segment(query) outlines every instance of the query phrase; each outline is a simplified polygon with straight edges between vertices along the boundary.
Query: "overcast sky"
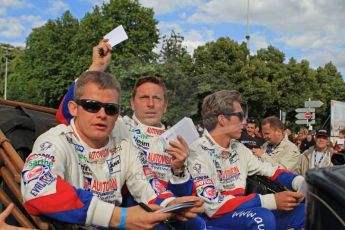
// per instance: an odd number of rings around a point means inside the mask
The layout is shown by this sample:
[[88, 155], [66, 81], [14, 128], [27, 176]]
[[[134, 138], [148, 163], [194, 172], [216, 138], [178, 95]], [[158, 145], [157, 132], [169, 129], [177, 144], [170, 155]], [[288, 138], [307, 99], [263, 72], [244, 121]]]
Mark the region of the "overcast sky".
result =
[[[321, 66], [330, 61], [334, 63], [345, 78], [345, 0], [249, 0], [249, 24], [250, 46], [251, 52], [255, 53], [257, 49], [264, 48], [271, 44], [286, 54], [286, 58], [294, 57], [298, 60], [307, 59], [314, 68]], [[227, 36], [239, 42], [243, 41], [247, 32], [247, 6], [248, 0], [142, 0], [138, 1], [144, 6], [154, 8], [155, 16], [159, 22], [158, 26], [162, 34], [170, 33], [172, 29], [182, 34], [185, 38], [185, 44], [190, 51], [208, 41], [212, 41], [222, 36]], [[0, 0], [0, 42], [23, 46], [26, 38], [33, 28], [43, 25], [49, 19], [55, 19], [62, 16], [64, 11], [70, 10], [75, 18], [82, 18], [86, 12], [91, 11], [93, 5], [98, 4], [103, 1], [87, 0]]]

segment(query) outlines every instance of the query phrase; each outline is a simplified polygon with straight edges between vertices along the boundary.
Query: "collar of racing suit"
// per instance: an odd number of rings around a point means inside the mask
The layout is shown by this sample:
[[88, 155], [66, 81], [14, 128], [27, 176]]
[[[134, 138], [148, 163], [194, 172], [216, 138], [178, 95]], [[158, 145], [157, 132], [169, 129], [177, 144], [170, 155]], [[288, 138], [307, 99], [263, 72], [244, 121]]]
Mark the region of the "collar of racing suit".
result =
[[140, 122], [138, 118], [134, 115], [136, 114], [134, 112], [132, 119], [136, 127], [137, 127], [141, 130], [146, 132], [148, 134], [153, 135], [157, 136], [156, 135], [160, 136], [161, 134], [165, 132], [165, 127], [161, 122], [161, 127], [151, 126], [146, 125]]

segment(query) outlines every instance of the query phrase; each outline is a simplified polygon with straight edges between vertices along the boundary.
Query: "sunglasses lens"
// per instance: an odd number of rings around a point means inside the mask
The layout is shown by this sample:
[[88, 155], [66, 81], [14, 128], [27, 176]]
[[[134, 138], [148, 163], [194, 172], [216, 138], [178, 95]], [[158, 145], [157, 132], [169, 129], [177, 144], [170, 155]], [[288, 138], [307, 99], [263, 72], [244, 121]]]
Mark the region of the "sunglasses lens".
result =
[[105, 113], [110, 116], [113, 116], [119, 113], [119, 106], [116, 104], [107, 104], [103, 107], [105, 108]]
[[239, 112], [238, 115], [238, 119], [239, 117], [240, 121], [243, 121], [244, 117], [244, 113], [243, 112]]
[[81, 105], [85, 110], [91, 113], [97, 113], [101, 108], [101, 107], [100, 103], [99, 103], [95, 101], [84, 101]]
[[103, 107], [104, 107], [105, 113], [110, 116], [113, 116], [119, 113], [119, 105], [114, 103], [102, 103], [97, 101], [91, 100], [82, 99], [80, 100], [76, 100], [76, 103], [81, 106], [86, 111], [92, 113], [96, 113]]

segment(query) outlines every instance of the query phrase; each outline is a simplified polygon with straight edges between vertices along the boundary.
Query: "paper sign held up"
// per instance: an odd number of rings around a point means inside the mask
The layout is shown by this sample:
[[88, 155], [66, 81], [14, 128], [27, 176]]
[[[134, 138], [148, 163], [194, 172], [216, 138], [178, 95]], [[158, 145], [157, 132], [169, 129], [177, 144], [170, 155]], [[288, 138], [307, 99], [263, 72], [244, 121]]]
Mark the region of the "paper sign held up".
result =
[[128, 39], [128, 37], [122, 25], [121, 25], [117, 27], [104, 36], [104, 39], [108, 39], [108, 42], [112, 47]]
[[160, 138], [163, 143], [165, 147], [169, 145], [169, 141], [177, 141], [177, 135], [178, 135], [182, 136], [187, 143], [188, 145], [192, 144], [195, 140], [199, 138], [199, 135], [195, 127], [193, 122], [191, 118], [184, 117], [184, 118], [160, 136]]

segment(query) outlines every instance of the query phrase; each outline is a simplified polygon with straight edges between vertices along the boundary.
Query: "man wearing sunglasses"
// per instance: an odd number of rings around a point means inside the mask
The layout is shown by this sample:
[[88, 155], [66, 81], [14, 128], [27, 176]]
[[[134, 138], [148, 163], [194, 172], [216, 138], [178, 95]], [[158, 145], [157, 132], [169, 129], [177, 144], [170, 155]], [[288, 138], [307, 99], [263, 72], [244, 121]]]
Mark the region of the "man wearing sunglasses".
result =
[[[250, 150], [238, 141], [243, 127], [243, 112], [240, 103], [240, 94], [234, 90], [222, 90], [209, 95], [203, 100], [202, 109], [203, 124], [205, 128], [204, 135], [191, 145], [191, 151], [188, 161], [188, 168], [194, 180], [196, 195], [204, 199], [205, 219], [207, 226], [226, 229], [302, 229], [304, 225], [304, 204], [300, 204], [303, 198], [303, 194], [299, 192], [292, 192], [301, 188], [305, 178], [274, 166], [267, 162], [262, 162], [252, 154]], [[254, 194], [245, 195], [246, 177], [256, 174], [266, 176], [283, 184], [291, 190], [267, 195]]]
[[143, 174], [141, 166], [137, 158], [137, 149], [127, 139], [119, 143], [111, 134], [119, 114], [120, 85], [116, 79], [109, 74], [97, 71], [89, 71], [82, 74], [75, 86], [74, 93], [74, 100], [68, 102], [68, 107], [73, 118], [68, 126], [61, 124], [41, 135], [35, 142], [32, 152], [27, 159], [22, 174], [22, 191], [25, 209], [32, 215], [43, 215], [58, 221], [84, 226], [116, 227], [118, 229], [150, 229], [162, 221], [170, 217], [169, 213], [165, 214], [149, 213], [139, 206], [128, 208], [118, 208], [122, 200], [121, 189], [125, 182], [129, 190], [138, 202], [150, 203], [149, 208], [156, 210], [160, 208], [156, 204], [165, 206], [186, 201], [195, 201], [197, 205], [177, 213], [177, 218], [184, 220], [195, 217], [199, 213], [203, 211], [202, 202], [194, 197], [188, 197], [174, 198], [170, 191], [165, 191], [157, 195], [151, 187]]
[[262, 160], [270, 162], [280, 167], [291, 171], [296, 173], [299, 171], [300, 163], [299, 165], [301, 155], [296, 145], [290, 141], [289, 141], [287, 136], [284, 132], [284, 126], [282, 122], [276, 116], [271, 116], [264, 119], [262, 123], [262, 130], [264, 137], [267, 142], [263, 145], [261, 149], [253, 149], [253, 153]]
[[[138, 79], [133, 89], [131, 100], [131, 105], [134, 113], [132, 118], [127, 117], [119, 118], [113, 131], [113, 135], [118, 139], [130, 139], [134, 145], [138, 150], [138, 157], [142, 165], [142, 169], [147, 179], [156, 193], [161, 194], [168, 190], [173, 192], [175, 196], [187, 196], [192, 194], [193, 188], [193, 181], [186, 167], [186, 160], [189, 154], [189, 149], [187, 144], [182, 137], [178, 137], [178, 141], [172, 141], [168, 147], [164, 148], [160, 140], [160, 135], [166, 130], [160, 120], [166, 111], [168, 102], [166, 86], [160, 78], [155, 76], [143, 76]], [[110, 61], [111, 49], [106, 41], [103, 41], [93, 49], [93, 62], [88, 70], [105, 70]], [[66, 105], [70, 99], [73, 88], [73, 83], [60, 106], [58, 114], [58, 121], [64, 123], [68, 123], [68, 117], [70, 116], [66, 110]], [[198, 217], [186, 223], [176, 222], [175, 228], [181, 228], [204, 229], [204, 221]], [[123, 202], [123, 206], [131, 206], [136, 204], [132, 196], [124, 190], [125, 196]], [[101, 47], [104, 51], [104, 55], [100, 56], [98, 51]]]

